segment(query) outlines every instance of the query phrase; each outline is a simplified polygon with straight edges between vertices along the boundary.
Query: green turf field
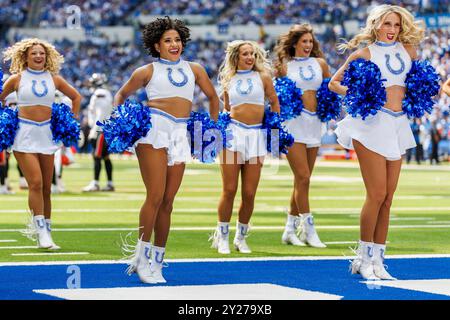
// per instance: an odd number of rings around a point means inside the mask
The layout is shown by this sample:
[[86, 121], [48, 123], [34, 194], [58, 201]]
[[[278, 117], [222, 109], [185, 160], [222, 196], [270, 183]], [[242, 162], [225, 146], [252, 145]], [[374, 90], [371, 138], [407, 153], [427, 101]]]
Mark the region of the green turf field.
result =
[[[65, 168], [63, 179], [68, 192], [53, 196], [53, 235], [55, 242], [62, 247], [58, 255], [35, 255], [39, 253], [46, 254], [48, 251], [30, 248], [35, 244], [21, 235], [19, 230], [24, 228], [27, 218], [27, 192], [18, 190], [17, 183], [18, 177], [13, 156], [11, 160], [10, 179], [16, 195], [0, 196], [0, 262], [75, 260], [99, 260], [120, 259], [122, 255], [119, 247], [120, 237], [132, 232], [136, 238], [138, 214], [145, 192], [135, 159], [114, 160], [116, 193], [81, 193], [81, 188], [91, 180], [93, 164], [89, 156], [77, 156], [75, 164]], [[359, 238], [359, 212], [364, 200], [364, 188], [356, 162], [318, 162], [312, 178], [310, 196], [316, 224], [321, 240], [329, 244], [327, 249], [317, 249], [282, 245], [280, 240], [285, 220], [284, 208], [288, 206], [292, 187], [292, 173], [284, 160], [278, 168], [273, 164], [266, 163], [258, 191], [248, 244], [253, 250], [251, 257], [309, 256], [316, 255], [351, 256], [350, 245]], [[388, 254], [429, 254], [450, 253], [450, 166], [445, 164], [440, 166], [404, 167], [391, 213], [392, 219], [389, 237]], [[166, 255], [166, 259], [224, 257], [211, 248], [208, 239], [216, 224], [217, 218], [216, 210], [221, 188], [221, 181], [218, 165], [189, 164], [179, 193], [175, 202], [170, 235]], [[231, 220], [234, 227], [237, 214], [236, 209]], [[244, 255], [234, 252], [229, 257], [236, 258]], [[234, 209], [240, 204], [238, 197]], [[105, 181], [103, 168], [101, 180]], [[234, 236], [233, 227], [230, 238]]]

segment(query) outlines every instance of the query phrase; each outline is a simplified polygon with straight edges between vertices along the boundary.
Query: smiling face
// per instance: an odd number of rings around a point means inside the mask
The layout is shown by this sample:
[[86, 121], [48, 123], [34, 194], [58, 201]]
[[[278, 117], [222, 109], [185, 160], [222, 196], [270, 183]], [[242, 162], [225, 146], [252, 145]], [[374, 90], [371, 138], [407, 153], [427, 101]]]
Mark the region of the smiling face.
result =
[[239, 50], [238, 63], [238, 70], [251, 70], [253, 67], [255, 63], [255, 53], [253, 47], [249, 44], [245, 44], [241, 46], [240, 46]]
[[155, 46], [156, 50], [160, 53], [160, 57], [167, 60], [173, 61], [177, 61], [180, 57], [183, 50], [183, 46], [181, 38], [179, 34], [176, 30], [171, 29], [164, 32], [159, 42]]
[[295, 56], [298, 57], [309, 57], [312, 51], [314, 44], [314, 42], [313, 37], [311, 33], [304, 33], [299, 39], [295, 45]]
[[377, 39], [383, 42], [392, 43], [396, 41], [401, 30], [401, 20], [400, 16], [396, 13], [391, 13], [387, 14], [382, 22], [380, 27], [377, 31]]
[[27, 66], [32, 69], [37, 70], [43, 70], [45, 66], [46, 60], [46, 52], [43, 46], [38, 44], [34, 45], [27, 50]]

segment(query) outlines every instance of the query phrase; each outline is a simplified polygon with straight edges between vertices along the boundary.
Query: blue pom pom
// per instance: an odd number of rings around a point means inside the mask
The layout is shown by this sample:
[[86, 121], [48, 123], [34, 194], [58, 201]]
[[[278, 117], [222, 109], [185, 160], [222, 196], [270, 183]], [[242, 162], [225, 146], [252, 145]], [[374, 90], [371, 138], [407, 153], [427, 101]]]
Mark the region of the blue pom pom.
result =
[[359, 115], [364, 120], [367, 116], [376, 114], [386, 102], [386, 91], [383, 82], [387, 80], [381, 78], [381, 72], [377, 65], [370, 61], [361, 58], [351, 61], [344, 74], [342, 85], [349, 87], [343, 101], [348, 113], [355, 117]]
[[431, 113], [434, 104], [432, 97], [438, 94], [440, 88], [439, 81], [439, 76], [428, 61], [413, 61], [411, 68], [406, 77], [405, 81], [406, 93], [402, 103], [402, 110], [410, 117], [415, 117], [419, 118], [423, 116], [425, 112]]
[[301, 89], [296, 86], [295, 82], [287, 77], [282, 77], [274, 79], [274, 87], [279, 100], [280, 108], [280, 112], [282, 120], [285, 121], [299, 116], [303, 108], [303, 103], [301, 98], [302, 94]]
[[13, 145], [17, 130], [19, 126], [18, 117], [18, 111], [11, 108], [3, 108], [0, 102], [0, 151], [6, 150]]
[[217, 127], [221, 132], [223, 140], [222, 141], [223, 143], [222, 148], [225, 149], [231, 147], [231, 143], [230, 143], [233, 138], [233, 135], [231, 131], [228, 127], [231, 122], [231, 116], [229, 112], [220, 112], [219, 115], [218, 120], [216, 124]]
[[191, 138], [191, 154], [194, 159], [197, 159], [204, 163], [212, 163], [222, 149], [221, 134], [217, 127], [215, 122], [211, 119], [209, 114], [205, 112], [196, 112], [192, 111], [189, 119], [187, 123], [187, 129]]
[[108, 145], [108, 151], [112, 153], [121, 153], [132, 147], [136, 141], [145, 136], [152, 127], [151, 120], [151, 112], [150, 108], [134, 101], [126, 100], [124, 104], [117, 106], [113, 111], [110, 117], [102, 122], [96, 122], [102, 128], [105, 139]]
[[332, 119], [336, 119], [340, 116], [341, 110], [341, 99], [339, 95], [329, 90], [328, 85], [330, 81], [330, 77], [323, 80], [323, 81], [319, 89], [316, 94], [317, 100], [317, 114], [319, 118], [322, 122], [326, 122]]
[[294, 142], [293, 136], [284, 129], [282, 125], [282, 119], [280, 114], [271, 111], [266, 109], [263, 122], [263, 128], [267, 130], [267, 149], [274, 157], [278, 157], [281, 153], [288, 154], [288, 148], [292, 146]]
[[64, 146], [69, 147], [76, 144], [80, 136], [80, 126], [77, 120], [75, 119], [70, 107], [63, 103], [53, 103], [52, 108], [51, 128], [54, 142], [57, 143], [63, 142]]

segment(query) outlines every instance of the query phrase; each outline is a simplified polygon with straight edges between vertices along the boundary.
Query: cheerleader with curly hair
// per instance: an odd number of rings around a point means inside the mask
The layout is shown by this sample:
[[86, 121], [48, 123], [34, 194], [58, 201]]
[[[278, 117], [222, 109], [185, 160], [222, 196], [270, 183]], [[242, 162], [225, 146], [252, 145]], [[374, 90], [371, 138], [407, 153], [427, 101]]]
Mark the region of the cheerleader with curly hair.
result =
[[330, 81], [329, 88], [338, 94], [347, 95], [348, 87], [341, 84], [344, 73], [351, 62], [359, 58], [374, 63], [381, 72], [381, 78], [386, 79], [385, 84], [386, 102], [375, 115], [353, 117], [349, 115], [339, 123], [336, 132], [339, 144], [348, 149], [354, 149], [357, 155], [366, 190], [366, 198], [360, 215], [360, 240], [356, 259], [352, 261], [351, 267], [352, 273], [360, 273], [363, 278], [374, 280], [390, 280], [395, 279], [386, 270], [383, 263], [389, 224], [390, 209], [398, 182], [401, 169], [402, 157], [406, 150], [416, 145], [406, 114], [402, 109], [402, 102], [406, 94], [405, 81], [413, 60], [417, 59], [416, 47], [424, 37], [424, 30], [414, 19], [411, 13], [402, 7], [390, 5], [379, 5], [370, 11], [365, 28], [351, 40], [338, 46], [339, 50], [356, 49], [362, 43], [367, 43], [366, 47], [361, 48], [351, 54], [346, 62], [337, 72]]
[[[137, 273], [143, 283], [162, 283], [166, 282], [162, 274], [162, 267], [170, 226], [174, 199], [181, 184], [185, 168], [185, 163], [191, 156], [191, 148], [187, 136], [187, 121], [191, 112], [195, 85], [197, 84], [210, 101], [209, 110], [212, 118], [217, 121], [219, 106], [219, 98], [204, 68], [199, 64], [183, 60], [181, 56], [190, 36], [190, 31], [181, 20], [166, 17], [157, 19], [145, 26], [143, 33], [143, 45], [157, 61], [143, 66], [135, 70], [129, 79], [114, 97], [114, 105], [124, 104], [125, 99], [144, 86], [148, 97], [152, 126], [146, 136], [138, 140], [135, 148], [141, 173], [146, 189], [146, 199], [140, 211], [139, 224], [139, 237], [135, 250], [134, 256], [128, 269], [128, 274]], [[150, 242], [153, 232], [154, 236], [153, 246]]]
[[51, 128], [52, 106], [55, 99], [55, 91], [59, 90], [72, 100], [74, 114], [77, 116], [80, 108], [81, 95], [62, 77], [58, 74], [64, 59], [50, 43], [40, 39], [34, 38], [21, 40], [3, 52], [5, 61], [11, 61], [10, 71], [11, 75], [5, 83], [0, 98], [2, 102], [11, 92], [16, 92], [18, 101], [19, 128], [17, 132], [11, 149], [27, 182], [29, 191], [28, 200], [29, 208], [33, 216], [33, 223], [37, 233], [38, 248], [59, 249], [52, 239], [51, 232], [51, 190], [54, 161], [54, 153], [61, 147], [53, 141]]
[[[274, 50], [277, 58], [275, 64], [277, 76], [282, 77], [286, 76], [295, 82], [296, 86], [302, 90], [303, 109], [300, 115], [284, 122], [287, 131], [293, 135], [295, 143], [289, 150], [287, 158], [294, 175], [294, 187], [291, 198], [290, 205], [284, 232], [282, 236], [282, 243], [303, 246], [307, 245], [318, 248], [326, 247], [319, 238], [315, 229], [314, 222], [310, 207], [309, 198], [310, 180], [314, 167], [323, 134], [325, 128], [317, 113], [318, 102], [317, 97], [317, 92], [322, 83], [323, 79], [331, 77], [328, 65], [320, 48], [320, 44], [316, 39], [311, 25], [307, 24], [293, 25], [288, 33], [281, 35]], [[300, 230], [298, 238], [296, 232]]]
[[271, 111], [279, 113], [279, 102], [271, 78], [271, 71], [266, 52], [254, 41], [235, 40], [227, 44], [225, 59], [220, 68], [219, 77], [223, 92], [223, 97], [225, 109], [230, 112], [231, 122], [228, 127], [231, 131], [233, 136], [230, 145], [220, 155], [221, 168], [223, 187], [218, 209], [218, 224], [214, 234], [212, 247], [218, 250], [219, 254], [229, 254], [229, 225], [232, 215], [234, 199], [238, 188], [239, 175], [241, 175], [242, 184], [241, 189], [242, 197], [233, 244], [236, 250], [242, 253], [252, 253], [245, 239], [248, 233], [250, 220], [253, 212], [255, 197], [266, 152], [266, 141], [267, 137], [262, 127], [265, 99], [268, 98], [271, 106]]

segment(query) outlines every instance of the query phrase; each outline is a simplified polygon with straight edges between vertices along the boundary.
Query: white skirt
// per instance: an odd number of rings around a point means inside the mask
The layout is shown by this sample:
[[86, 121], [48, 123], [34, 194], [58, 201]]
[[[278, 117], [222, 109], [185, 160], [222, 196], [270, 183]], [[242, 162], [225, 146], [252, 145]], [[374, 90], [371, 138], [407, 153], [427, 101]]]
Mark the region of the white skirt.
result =
[[400, 160], [402, 156], [407, 150], [416, 146], [415, 140], [406, 114], [402, 111], [398, 112], [394, 112], [385, 108], [383, 108], [374, 115], [369, 116], [363, 121], [361, 117], [353, 117], [349, 115], [339, 122], [335, 131], [338, 143], [347, 149], [354, 149], [352, 139], [357, 140], [368, 149], [381, 155], [390, 161]]
[[326, 130], [326, 127], [324, 123], [322, 123], [318, 117], [316, 112], [311, 112], [305, 109], [303, 109], [300, 115], [292, 119], [286, 120], [283, 124], [285, 128], [294, 138], [294, 143], [301, 143], [306, 144], [306, 147], [309, 148], [320, 147], [322, 137]]
[[62, 145], [62, 143], [56, 144], [53, 140], [53, 135], [51, 129], [51, 119], [43, 122], [38, 122], [19, 117], [19, 126], [12, 146], [9, 151], [15, 151], [27, 153], [54, 154]]
[[152, 126], [146, 136], [136, 141], [133, 147], [134, 148], [139, 144], [151, 144], [155, 149], [166, 148], [168, 159], [168, 166], [172, 166], [176, 164], [187, 162], [191, 157], [190, 139], [188, 138], [187, 125], [188, 118], [177, 118], [165, 112], [155, 108], [150, 108], [151, 112], [151, 122]]
[[266, 130], [262, 128], [262, 124], [248, 125], [244, 123], [238, 121], [232, 118], [228, 128], [232, 133], [232, 138], [230, 142], [230, 146], [226, 148], [230, 151], [240, 153], [243, 161], [248, 161], [252, 158], [263, 156], [267, 155], [267, 149], [266, 145], [267, 137]]

